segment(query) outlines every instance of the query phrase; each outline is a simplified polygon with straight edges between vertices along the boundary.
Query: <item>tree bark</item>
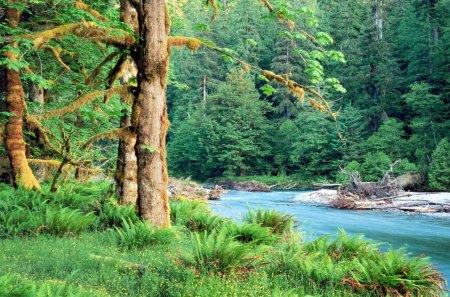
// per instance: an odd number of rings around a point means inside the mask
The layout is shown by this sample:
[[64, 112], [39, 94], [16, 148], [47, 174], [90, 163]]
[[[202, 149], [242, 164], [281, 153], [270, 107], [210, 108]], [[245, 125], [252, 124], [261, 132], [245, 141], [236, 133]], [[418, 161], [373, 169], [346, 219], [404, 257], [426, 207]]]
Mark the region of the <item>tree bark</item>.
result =
[[[6, 126], [6, 148], [8, 152], [14, 183], [15, 186], [21, 186], [28, 189], [40, 189], [40, 185], [29, 166], [26, 156], [26, 148], [23, 136], [23, 117], [26, 110], [25, 96], [19, 72], [15, 70], [6, 68], [6, 86], [7, 90], [6, 95], [8, 112], [14, 115], [10, 117]], [[8, 25], [12, 28], [17, 28], [20, 18], [21, 12], [16, 9], [8, 8], [6, 11], [6, 16], [8, 20]], [[13, 52], [9, 51], [6, 54], [7, 58], [13, 61], [18, 59]], [[7, 44], [13, 48], [17, 48], [17, 42], [11, 41]], [[14, 1], [10, 0], [12, 4]]]
[[[122, 205], [136, 205], [138, 197], [137, 188], [137, 160], [135, 152], [136, 137], [135, 135], [130, 137], [121, 138], [119, 143], [117, 164], [115, 173], [116, 189], [116, 194], [119, 198]], [[139, 34], [138, 18], [136, 10], [131, 5], [128, 0], [121, 0], [121, 19], [132, 28], [136, 34]], [[124, 84], [128, 83], [130, 76], [135, 70], [135, 63], [129, 61], [127, 70], [121, 79], [121, 83]], [[131, 126], [131, 120], [125, 109], [124, 114], [121, 118], [120, 128]]]
[[138, 207], [139, 215], [144, 219], [157, 226], [164, 227], [170, 225], [169, 208], [167, 193], [168, 176], [167, 171], [165, 143], [169, 122], [167, 114], [166, 94], [169, 60], [168, 36], [169, 26], [165, 0], [143, 0], [141, 6], [141, 17], [139, 27], [141, 39], [134, 56], [138, 70], [138, 88], [136, 96], [135, 108], [137, 108], [137, 140], [135, 147], [138, 165]]

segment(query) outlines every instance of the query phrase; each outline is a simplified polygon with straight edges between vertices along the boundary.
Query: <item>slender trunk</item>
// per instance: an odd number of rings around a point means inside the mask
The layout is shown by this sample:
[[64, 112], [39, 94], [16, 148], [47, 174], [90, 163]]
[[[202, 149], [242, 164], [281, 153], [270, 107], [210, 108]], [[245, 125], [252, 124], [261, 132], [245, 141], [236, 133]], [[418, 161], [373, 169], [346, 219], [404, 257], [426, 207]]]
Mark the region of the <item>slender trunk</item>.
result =
[[[10, 117], [6, 126], [6, 147], [8, 154], [15, 186], [21, 186], [28, 189], [40, 189], [40, 185], [29, 166], [26, 156], [26, 148], [23, 136], [23, 119], [26, 108], [25, 101], [25, 97], [19, 72], [11, 69], [6, 69], [6, 86], [7, 90], [6, 95], [8, 112], [14, 115]], [[15, 9], [10, 8], [6, 10], [6, 16], [9, 26], [13, 28], [17, 28], [20, 18], [21, 12]], [[8, 51], [6, 54], [7, 58], [14, 61], [18, 59], [15, 53]], [[17, 48], [17, 42], [11, 41], [7, 44], [13, 48]], [[10, 0], [9, 2], [14, 2]]]
[[[116, 189], [116, 194], [119, 198], [122, 205], [136, 205], [138, 196], [137, 191], [137, 160], [135, 152], [136, 136], [121, 139], [119, 143], [117, 164], [115, 173]], [[128, 0], [121, 0], [121, 17], [122, 21], [128, 24], [133, 29], [136, 34], [139, 32], [137, 14], [135, 9], [130, 4]], [[124, 84], [128, 83], [131, 73], [135, 72], [135, 63], [129, 62], [128, 69], [121, 79], [121, 83]], [[130, 115], [128, 115], [126, 110], [123, 110], [124, 114], [121, 118], [120, 127], [127, 127], [131, 125]]]
[[142, 0], [142, 22], [140, 28], [141, 43], [135, 56], [137, 60], [138, 74], [138, 87], [136, 103], [139, 115], [137, 119], [137, 135], [136, 152], [138, 163], [138, 205], [139, 215], [144, 219], [155, 225], [162, 227], [170, 225], [169, 208], [167, 193], [168, 180], [165, 145], [167, 131], [169, 124], [167, 113], [166, 94], [169, 60], [168, 36], [169, 30], [168, 17], [164, 0]]

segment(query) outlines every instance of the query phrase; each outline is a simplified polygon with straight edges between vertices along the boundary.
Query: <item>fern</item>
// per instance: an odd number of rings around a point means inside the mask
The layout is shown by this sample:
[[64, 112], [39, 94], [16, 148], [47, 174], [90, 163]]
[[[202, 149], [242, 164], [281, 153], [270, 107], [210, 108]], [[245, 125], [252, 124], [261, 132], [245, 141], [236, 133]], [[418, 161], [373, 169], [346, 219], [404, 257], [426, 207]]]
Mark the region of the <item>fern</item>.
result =
[[292, 215], [282, 214], [274, 210], [268, 210], [258, 209], [256, 212], [251, 210], [244, 216], [243, 221], [247, 223], [254, 223], [258, 224], [263, 227], [267, 227], [271, 228], [272, 232], [278, 234], [289, 234], [293, 232], [293, 228], [295, 221]]
[[126, 249], [140, 249], [144, 248], [148, 246], [160, 244], [168, 244], [172, 242], [179, 237], [178, 232], [173, 228], [169, 228], [157, 229], [156, 227], [144, 222], [133, 223], [132, 221], [127, 221], [124, 219], [122, 223], [123, 227], [122, 228], [116, 227], [113, 235], [118, 245], [119, 246]]

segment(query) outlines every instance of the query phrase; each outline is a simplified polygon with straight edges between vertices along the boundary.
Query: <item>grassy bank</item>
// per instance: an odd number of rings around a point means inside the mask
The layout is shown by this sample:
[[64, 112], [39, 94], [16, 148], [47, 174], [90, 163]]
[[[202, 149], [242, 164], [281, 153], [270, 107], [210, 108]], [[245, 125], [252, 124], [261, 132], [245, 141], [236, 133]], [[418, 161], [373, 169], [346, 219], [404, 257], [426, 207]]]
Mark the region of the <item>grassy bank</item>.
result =
[[332, 238], [323, 237], [311, 242], [303, 242], [300, 236], [292, 232], [293, 220], [291, 216], [263, 210], [249, 211], [241, 225], [211, 214], [204, 203], [189, 201], [171, 202], [172, 228], [158, 230], [140, 221], [130, 208], [117, 205], [114, 199], [107, 197], [108, 184], [68, 187], [57, 194], [39, 194], [3, 187], [0, 190], [0, 296], [374, 296], [435, 296], [441, 294], [442, 277], [424, 258], [409, 258], [404, 250], [380, 252], [375, 244], [358, 237], [349, 237], [343, 232]]

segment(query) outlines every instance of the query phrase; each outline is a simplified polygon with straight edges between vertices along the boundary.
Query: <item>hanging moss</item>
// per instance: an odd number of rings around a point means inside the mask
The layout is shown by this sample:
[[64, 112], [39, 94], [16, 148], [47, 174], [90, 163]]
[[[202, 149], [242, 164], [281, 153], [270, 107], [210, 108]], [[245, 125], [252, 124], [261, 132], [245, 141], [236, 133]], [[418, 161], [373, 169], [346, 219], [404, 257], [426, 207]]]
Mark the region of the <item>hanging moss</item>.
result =
[[203, 43], [203, 42], [195, 38], [180, 36], [170, 36], [168, 42], [169, 47], [186, 47], [191, 50], [193, 51], [197, 51]]
[[97, 98], [103, 96], [111, 96], [114, 94], [119, 94], [122, 96], [128, 96], [128, 85], [123, 85], [121, 86], [105, 90], [101, 90], [92, 92], [81, 97], [74, 101], [73, 103], [59, 109], [47, 112], [39, 116], [43, 118], [48, 119], [54, 117], [59, 117], [77, 110], [83, 106], [91, 102]]
[[135, 42], [135, 38], [126, 31], [119, 29], [100, 27], [94, 22], [83, 22], [79, 23], [69, 24], [59, 26], [55, 28], [35, 33], [27, 36], [33, 40], [35, 48], [41, 48], [46, 43], [53, 39], [57, 39], [69, 34], [71, 34], [96, 42], [98, 41], [116, 46], [130, 48]]

